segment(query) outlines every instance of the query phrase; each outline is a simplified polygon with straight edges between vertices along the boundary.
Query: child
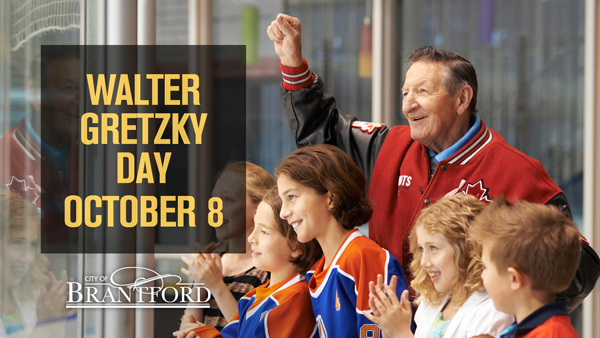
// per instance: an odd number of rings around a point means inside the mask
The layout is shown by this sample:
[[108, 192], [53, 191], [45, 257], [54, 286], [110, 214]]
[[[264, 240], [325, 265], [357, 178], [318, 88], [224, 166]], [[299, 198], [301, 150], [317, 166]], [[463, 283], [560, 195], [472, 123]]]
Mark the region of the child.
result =
[[[416, 301], [419, 305], [414, 317], [417, 327], [414, 337], [453, 337], [460, 338], [483, 337], [495, 337], [513, 322], [513, 318], [494, 309], [493, 302], [482, 286], [481, 272], [483, 268], [476, 249], [468, 238], [470, 223], [487, 205], [471, 195], [458, 194], [449, 197], [445, 197], [422, 211], [416, 221], [410, 236], [410, 251], [413, 256], [411, 267], [414, 277], [411, 286], [419, 295]], [[398, 301], [394, 288], [389, 286], [385, 287], [386, 295], [380, 286], [375, 286], [370, 304], [376, 316], [368, 316], [375, 322], [379, 324], [386, 335], [392, 337], [413, 337], [410, 330], [411, 305], [408, 299], [408, 290], [402, 294], [402, 300]]]
[[392, 276], [397, 276], [399, 280], [397, 287], [398, 293], [406, 289], [405, 277], [400, 263], [388, 252], [360, 233], [355, 227], [364, 224], [370, 219], [372, 212], [371, 205], [365, 197], [365, 176], [349, 156], [336, 147], [329, 145], [317, 145], [304, 147], [288, 155], [275, 170], [279, 194], [283, 201], [281, 215], [295, 231], [300, 242], [308, 242], [316, 238], [324, 254], [306, 274], [312, 298], [312, 305], [321, 337], [380, 337], [380, 328], [364, 315], [369, 312], [369, 282], [379, 274], [383, 274], [387, 283]]
[[484, 284], [498, 310], [515, 316], [517, 321], [501, 334], [500, 338], [525, 337], [559, 337], [564, 338], [579, 337], [571, 325], [566, 307], [568, 301], [564, 299], [555, 299], [556, 295], [566, 289], [574, 277], [581, 254], [580, 235], [574, 223], [555, 207], [518, 201], [513, 204], [502, 198], [496, 198], [494, 202], [477, 218], [472, 227], [472, 237], [481, 242], [483, 249], [483, 262], [485, 269], [482, 276]]
[[[256, 210], [265, 193], [275, 185], [275, 181], [272, 176], [259, 166], [248, 162], [228, 163], [218, 176], [213, 191], [213, 196], [220, 197], [223, 202], [223, 224], [215, 229], [217, 238], [222, 241], [226, 241], [230, 252], [245, 252], [245, 254], [225, 254], [222, 258], [217, 254], [203, 254], [195, 255], [195, 260], [198, 265], [194, 273], [186, 269], [181, 269], [185, 274], [204, 284], [211, 291], [210, 308], [206, 309], [188, 308], [184, 314], [191, 314], [197, 319], [220, 330], [224, 327], [237, 311], [238, 300], [249, 291], [265, 283], [268, 278], [267, 272], [255, 267], [251, 255], [250, 245], [247, 241], [247, 237], [253, 231], [253, 217]], [[194, 262], [185, 256], [181, 259], [188, 264]]]
[[64, 270], [62, 281], [57, 281], [53, 273], [49, 272], [49, 278], [45, 275], [48, 259], [40, 254], [39, 245], [40, 223], [39, 215], [33, 203], [12, 192], [1, 189], [0, 194], [0, 324], [0, 337], [65, 337], [65, 318], [75, 313], [76, 309], [70, 310], [66, 308], [67, 292], [67, 274]]
[[182, 327], [182, 331], [174, 334], [179, 337], [267, 337], [294, 337], [303, 338], [316, 336], [315, 318], [312, 311], [309, 292], [305, 281], [302, 276], [321, 254], [318, 244], [314, 241], [299, 243], [293, 230], [278, 216], [281, 209], [281, 201], [278, 196], [276, 188], [272, 188], [259, 205], [255, 217], [255, 228], [247, 240], [251, 245], [252, 258], [256, 267], [270, 272], [271, 278], [269, 282], [249, 292], [239, 301], [238, 312], [233, 319], [220, 333], [214, 328], [198, 323], [190, 315]]

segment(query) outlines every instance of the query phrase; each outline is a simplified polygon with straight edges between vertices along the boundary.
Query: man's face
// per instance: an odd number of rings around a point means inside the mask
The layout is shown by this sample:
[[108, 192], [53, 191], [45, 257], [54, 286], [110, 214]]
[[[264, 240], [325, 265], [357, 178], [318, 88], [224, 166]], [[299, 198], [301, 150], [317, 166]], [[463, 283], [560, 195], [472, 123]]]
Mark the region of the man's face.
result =
[[457, 112], [460, 101], [460, 91], [450, 97], [444, 85], [444, 81], [447, 71], [441, 63], [417, 61], [407, 70], [405, 82], [402, 89], [403, 97], [403, 112], [409, 122], [412, 139], [423, 144], [429, 149], [438, 153], [455, 143], [463, 135], [461, 131], [465, 126], [465, 120]]
[[80, 120], [79, 107], [80, 75], [80, 64], [78, 59], [68, 59], [66, 60], [57, 60], [49, 63], [48, 69], [42, 70], [46, 72], [48, 80], [46, 88], [42, 88], [42, 101], [41, 118], [42, 124], [49, 128], [42, 127], [42, 130], [52, 135], [43, 135], [44, 141], [54, 143], [53, 146], [61, 146], [78, 136]]

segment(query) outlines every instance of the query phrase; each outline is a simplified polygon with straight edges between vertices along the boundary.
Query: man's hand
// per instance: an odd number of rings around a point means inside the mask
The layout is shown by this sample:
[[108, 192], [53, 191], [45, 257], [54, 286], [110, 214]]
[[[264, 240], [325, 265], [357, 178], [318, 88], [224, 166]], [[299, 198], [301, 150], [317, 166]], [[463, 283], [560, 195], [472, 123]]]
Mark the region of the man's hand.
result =
[[267, 33], [269, 37], [274, 42], [275, 52], [279, 55], [282, 65], [289, 67], [297, 67], [303, 65], [303, 60], [301, 50], [301, 24], [299, 19], [283, 14], [279, 14], [276, 20], [274, 20], [268, 28]]
[[383, 332], [383, 337], [413, 337], [410, 329], [412, 314], [411, 304], [409, 300], [408, 290], [403, 291], [400, 302], [395, 292], [397, 283], [397, 276], [392, 276], [389, 286], [385, 285], [381, 287], [383, 283], [383, 277], [378, 274], [378, 282], [376, 286], [372, 281], [369, 286], [371, 291], [369, 302], [373, 315], [366, 312], [364, 313], [367, 318], [378, 325]]

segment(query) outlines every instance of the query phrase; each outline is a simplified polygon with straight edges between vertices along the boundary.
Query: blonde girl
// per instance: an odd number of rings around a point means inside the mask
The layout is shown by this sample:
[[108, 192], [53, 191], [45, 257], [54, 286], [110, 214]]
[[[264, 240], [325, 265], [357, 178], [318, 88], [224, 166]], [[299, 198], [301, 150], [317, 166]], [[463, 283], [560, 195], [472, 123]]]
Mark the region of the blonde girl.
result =
[[[458, 194], [448, 197], [444, 197], [430, 207], [422, 210], [411, 232], [410, 239], [410, 251], [413, 256], [411, 267], [414, 278], [410, 286], [419, 294], [415, 302], [418, 306], [414, 319], [417, 326], [414, 337], [494, 338], [513, 322], [513, 317], [499, 312], [494, 307], [491, 299], [485, 291], [481, 277], [483, 268], [478, 247], [469, 238], [469, 225], [478, 214], [486, 207], [485, 203], [470, 195]], [[413, 337], [410, 326], [411, 307], [406, 290], [399, 301], [393, 289], [388, 286], [373, 286], [370, 304], [374, 314], [371, 319], [379, 324], [388, 337]]]
[[67, 311], [66, 307], [67, 293], [67, 277], [64, 271], [62, 281], [57, 281], [53, 273], [46, 276], [48, 259], [40, 254], [40, 220], [38, 211], [34, 204], [15, 193], [5, 190], [0, 190], [0, 332], [0, 338], [27, 337], [64, 337], [64, 319], [73, 314], [74, 310]]

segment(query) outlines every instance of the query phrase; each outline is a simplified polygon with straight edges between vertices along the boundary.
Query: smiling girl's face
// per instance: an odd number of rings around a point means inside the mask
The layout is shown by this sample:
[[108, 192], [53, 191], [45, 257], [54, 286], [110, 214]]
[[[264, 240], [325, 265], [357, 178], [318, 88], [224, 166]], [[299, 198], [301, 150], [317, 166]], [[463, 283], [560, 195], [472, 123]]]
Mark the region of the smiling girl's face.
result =
[[315, 238], [319, 239], [321, 236], [327, 232], [327, 225], [333, 221], [334, 217], [329, 208], [331, 201], [330, 194], [319, 194], [313, 189], [303, 185], [295, 181], [286, 174], [282, 174], [278, 177], [277, 184], [280, 198], [282, 199], [282, 207], [280, 217], [286, 220], [296, 233], [299, 242], [304, 243], [308, 242]]
[[455, 256], [454, 249], [449, 241], [442, 235], [438, 233], [430, 233], [420, 227], [416, 229], [418, 241], [418, 248], [421, 252], [421, 267], [426, 270], [433, 283], [436, 290], [441, 293], [447, 292], [453, 288], [457, 275], [457, 270], [454, 256]]
[[16, 286], [20, 284], [24, 276], [35, 261], [39, 238], [38, 232], [35, 226], [29, 226], [16, 229], [5, 229], [7, 236], [3, 239], [2, 248], [2, 280], [3, 284], [12, 287]]

